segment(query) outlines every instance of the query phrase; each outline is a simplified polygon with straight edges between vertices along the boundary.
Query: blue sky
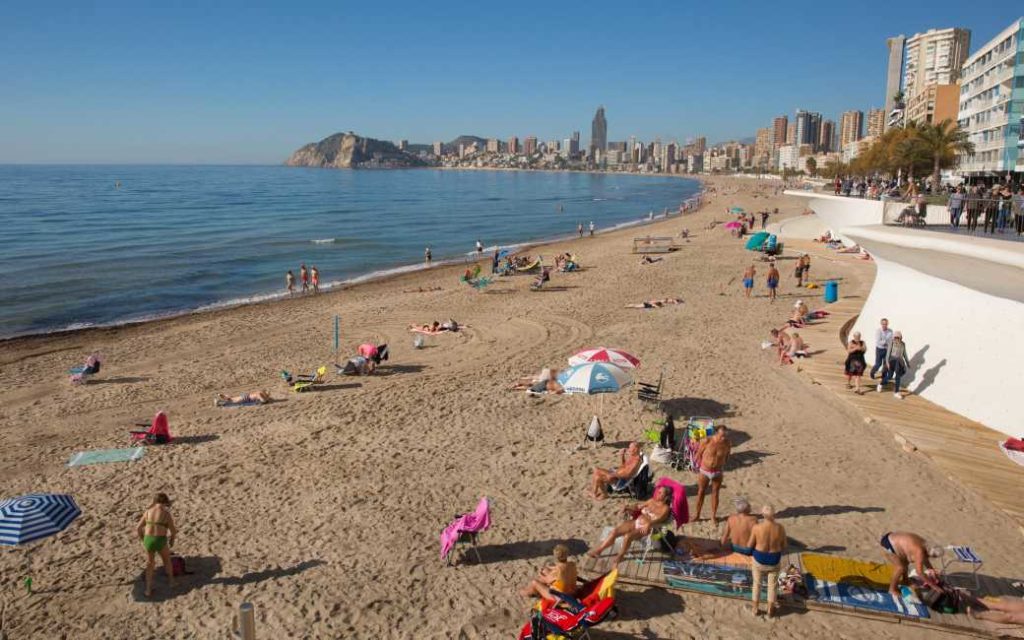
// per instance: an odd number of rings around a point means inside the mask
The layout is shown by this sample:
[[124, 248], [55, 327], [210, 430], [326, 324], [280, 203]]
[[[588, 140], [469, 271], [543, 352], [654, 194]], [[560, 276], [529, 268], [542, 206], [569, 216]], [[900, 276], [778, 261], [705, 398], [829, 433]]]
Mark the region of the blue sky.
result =
[[595, 107], [606, 105], [610, 139], [681, 139], [704, 134], [712, 141], [751, 135], [774, 116], [803, 108], [833, 117], [845, 109], [882, 105], [887, 36], [955, 25], [972, 29], [972, 52], [1024, 12], [1013, 2], [707, 2], [484, 2], [280, 2], [282, 3], [10, 2], [0, 3], [0, 163], [34, 162], [279, 163], [296, 147], [345, 129], [376, 138], [428, 142], [463, 135], [563, 138], [578, 128], [586, 141]]

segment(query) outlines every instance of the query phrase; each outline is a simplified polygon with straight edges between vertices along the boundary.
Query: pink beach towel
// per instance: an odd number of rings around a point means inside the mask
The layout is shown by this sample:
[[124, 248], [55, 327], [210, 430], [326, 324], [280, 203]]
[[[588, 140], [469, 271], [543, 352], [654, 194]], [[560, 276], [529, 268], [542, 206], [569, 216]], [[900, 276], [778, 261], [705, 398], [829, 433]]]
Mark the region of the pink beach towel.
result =
[[665, 486], [673, 491], [672, 512], [677, 529], [689, 522], [689, 513], [688, 502], [685, 486], [669, 478], [661, 477], [656, 481], [655, 490], [659, 487]]
[[486, 497], [482, 497], [479, 502], [474, 512], [462, 515], [457, 518], [443, 530], [440, 537], [441, 543], [441, 559], [445, 558], [454, 546], [462, 532], [477, 533], [486, 531], [490, 526], [489, 502]]

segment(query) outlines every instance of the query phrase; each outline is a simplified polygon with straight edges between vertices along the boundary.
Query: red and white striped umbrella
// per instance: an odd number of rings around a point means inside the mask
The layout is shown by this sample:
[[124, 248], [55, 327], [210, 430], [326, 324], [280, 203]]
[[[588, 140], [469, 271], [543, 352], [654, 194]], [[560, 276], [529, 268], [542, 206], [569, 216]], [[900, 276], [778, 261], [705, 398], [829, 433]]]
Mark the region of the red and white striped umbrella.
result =
[[594, 362], [605, 362], [613, 364], [624, 369], [630, 369], [640, 367], [640, 360], [630, 353], [617, 349], [600, 347], [581, 351], [570, 357], [568, 361], [571, 366]]

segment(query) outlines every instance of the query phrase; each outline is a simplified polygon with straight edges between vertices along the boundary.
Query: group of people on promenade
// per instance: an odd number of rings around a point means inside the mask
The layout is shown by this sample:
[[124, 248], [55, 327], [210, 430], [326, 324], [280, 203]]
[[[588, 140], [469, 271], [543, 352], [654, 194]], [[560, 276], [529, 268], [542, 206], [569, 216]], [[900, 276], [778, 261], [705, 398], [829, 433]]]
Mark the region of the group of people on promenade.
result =
[[967, 231], [975, 233], [981, 220], [984, 233], [993, 234], [1016, 233], [1018, 237], [1024, 235], [1024, 184], [1017, 188], [1016, 193], [1009, 184], [996, 184], [990, 187], [975, 185], [968, 187], [960, 185], [950, 194], [947, 207], [951, 226], [955, 230], [959, 230], [963, 221]]
[[[315, 265], [309, 268], [303, 263], [300, 266], [300, 271], [301, 293], [309, 292], [311, 288], [314, 293], [319, 293], [320, 275], [318, 270]], [[286, 289], [290, 295], [295, 293], [296, 286], [294, 273], [289, 269], [286, 274]]]

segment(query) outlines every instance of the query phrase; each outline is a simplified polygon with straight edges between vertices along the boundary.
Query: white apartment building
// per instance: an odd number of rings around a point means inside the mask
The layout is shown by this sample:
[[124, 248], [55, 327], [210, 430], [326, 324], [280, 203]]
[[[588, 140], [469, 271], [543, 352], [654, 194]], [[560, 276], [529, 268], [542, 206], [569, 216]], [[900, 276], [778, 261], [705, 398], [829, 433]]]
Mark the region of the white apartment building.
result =
[[907, 39], [906, 45], [903, 87], [906, 104], [930, 85], [947, 85], [956, 83], [960, 77], [963, 64], [968, 56], [970, 44], [970, 31], [957, 28], [931, 29], [923, 33], [916, 34]]
[[1024, 112], [1024, 18], [1019, 18], [967, 59], [962, 69], [959, 111], [959, 123], [975, 146], [974, 154], [960, 158], [960, 172], [967, 175], [1000, 174], [1013, 171], [1024, 171], [1024, 161], [1019, 143]]

